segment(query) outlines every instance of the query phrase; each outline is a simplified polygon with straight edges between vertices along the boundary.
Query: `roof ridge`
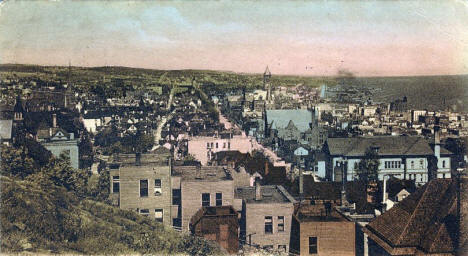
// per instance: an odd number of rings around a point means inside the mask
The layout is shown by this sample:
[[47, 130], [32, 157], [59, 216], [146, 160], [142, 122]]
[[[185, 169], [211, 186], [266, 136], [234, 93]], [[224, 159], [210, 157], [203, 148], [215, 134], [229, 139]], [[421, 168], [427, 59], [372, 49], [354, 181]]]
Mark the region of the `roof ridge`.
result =
[[403, 232], [401, 232], [395, 244], [398, 245], [400, 244], [403, 237], [403, 234], [405, 234], [411, 222], [415, 217], [415, 214], [414, 214], [416, 210], [420, 205], [422, 201], [423, 196], [424, 197], [428, 190], [429, 185], [433, 185], [430, 183], [428, 183], [426, 187], [425, 185], [425, 189], [424, 191], [420, 197], [416, 206], [413, 210], [411, 214], [411, 216], [407, 222], [404, 229], [403, 228]]
[[412, 144], [408, 147], [407, 147], [406, 151], [405, 151], [402, 153], [406, 155], [408, 151], [409, 153], [410, 149], [412, 149], [417, 142], [421, 140], [419, 139], [421, 138], [417, 137], [416, 138]]

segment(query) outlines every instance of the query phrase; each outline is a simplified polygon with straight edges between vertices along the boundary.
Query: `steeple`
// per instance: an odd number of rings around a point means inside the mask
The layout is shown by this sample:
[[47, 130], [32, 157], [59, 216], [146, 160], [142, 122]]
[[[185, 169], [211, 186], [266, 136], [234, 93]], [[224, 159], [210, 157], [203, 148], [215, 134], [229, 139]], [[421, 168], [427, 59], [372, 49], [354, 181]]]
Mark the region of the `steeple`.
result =
[[266, 90], [267, 85], [269, 85], [271, 76], [271, 73], [268, 66], [267, 66], [264, 73], [263, 74], [263, 81], [264, 89]]
[[264, 90], [267, 90], [267, 101], [270, 102], [271, 100], [271, 82], [270, 84], [271, 73], [268, 67], [269, 66], [267, 66], [263, 75], [263, 80]]
[[14, 108], [14, 120], [17, 121], [22, 121], [23, 119], [24, 109], [23, 109], [21, 97], [18, 94]]

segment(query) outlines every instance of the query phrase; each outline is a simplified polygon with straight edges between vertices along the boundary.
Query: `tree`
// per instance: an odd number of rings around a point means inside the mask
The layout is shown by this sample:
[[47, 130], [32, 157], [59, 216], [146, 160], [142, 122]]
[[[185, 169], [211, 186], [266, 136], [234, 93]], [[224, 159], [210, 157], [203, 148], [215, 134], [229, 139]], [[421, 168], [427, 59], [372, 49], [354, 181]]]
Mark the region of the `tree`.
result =
[[2, 147], [1, 156], [2, 161], [1, 164], [1, 173], [2, 175], [18, 177], [23, 179], [27, 176], [36, 172], [34, 164], [34, 160], [28, 156], [28, 149], [25, 147], [16, 148], [7, 146]]
[[91, 175], [90, 171], [83, 169], [75, 169], [71, 167], [70, 163], [70, 159], [65, 154], [61, 154], [58, 158], [53, 158], [47, 166], [42, 169], [42, 173], [48, 176], [51, 181], [57, 186], [65, 187], [68, 191], [72, 191], [79, 196], [85, 196], [87, 193], [87, 188], [88, 180]]
[[376, 181], [378, 180], [378, 176], [379, 158], [377, 151], [373, 148], [367, 148], [365, 152], [364, 158], [359, 162], [358, 166], [357, 173], [359, 180], [365, 181], [366, 183], [370, 181]]

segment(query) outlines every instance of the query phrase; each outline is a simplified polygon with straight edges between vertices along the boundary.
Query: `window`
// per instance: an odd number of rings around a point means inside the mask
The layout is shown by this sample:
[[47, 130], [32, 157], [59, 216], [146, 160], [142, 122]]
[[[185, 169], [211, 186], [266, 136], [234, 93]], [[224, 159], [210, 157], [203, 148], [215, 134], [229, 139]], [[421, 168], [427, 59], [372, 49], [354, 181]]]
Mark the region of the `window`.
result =
[[442, 168], [445, 168], [446, 167], [446, 163], [444, 159], [442, 162]]
[[120, 189], [120, 183], [119, 176], [113, 176], [112, 188], [112, 192], [115, 193], [119, 193]]
[[230, 149], [230, 142], [228, 142], [228, 149]]
[[216, 142], [216, 148], [218, 148], [218, 142]]
[[412, 162], [411, 160], [411, 169], [412, 169], [416, 168], [413, 166], [415, 165], [413, 160]]
[[223, 142], [223, 148], [226, 148], [226, 142]]
[[202, 193], [202, 206], [210, 206], [210, 194], [208, 193]]
[[211, 143], [211, 148], [213, 148], [213, 144], [214, 145], [212, 141]]
[[154, 182], [154, 195], [161, 195], [162, 191], [161, 184], [161, 180], [159, 179], [155, 179]]
[[318, 237], [309, 237], [309, 254], [316, 254], [318, 253], [317, 238]]
[[207, 142], [207, 146], [206, 147], [207, 149], [210, 148], [210, 144], [211, 143]]
[[149, 209], [140, 209], [139, 212], [141, 215], [146, 217], [149, 216]]
[[172, 205], [180, 205], [181, 203], [181, 190], [179, 189], [173, 189], [172, 192]]
[[177, 228], [175, 229], [180, 229], [182, 227], [181, 223], [181, 219], [179, 218], [174, 218], [172, 219], [173, 225], [173, 227]]
[[222, 193], [216, 193], [216, 206], [222, 206]]
[[162, 223], [163, 221], [163, 209], [155, 209], [155, 220]]
[[265, 234], [272, 234], [273, 232], [273, 225], [272, 216], [265, 216]]
[[278, 216], [278, 232], [284, 232], [284, 216]]
[[148, 197], [148, 180], [140, 180], [140, 197]]
[[422, 159], [420, 159], [420, 168], [424, 168], [424, 160]]

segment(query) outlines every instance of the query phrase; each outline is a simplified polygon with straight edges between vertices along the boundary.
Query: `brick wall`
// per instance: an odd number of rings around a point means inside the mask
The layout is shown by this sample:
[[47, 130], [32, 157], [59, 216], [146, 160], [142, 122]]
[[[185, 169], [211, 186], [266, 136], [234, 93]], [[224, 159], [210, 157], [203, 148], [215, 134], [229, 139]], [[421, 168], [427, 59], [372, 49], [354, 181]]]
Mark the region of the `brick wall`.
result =
[[[291, 223], [293, 211], [294, 210], [293, 203], [251, 203], [246, 205], [245, 213], [246, 217], [245, 222], [247, 242], [249, 234], [256, 233], [250, 237], [252, 244], [256, 244], [261, 246], [272, 245], [274, 250], [278, 249], [278, 245], [286, 245], [288, 251], [289, 249], [291, 227]], [[265, 234], [265, 216], [273, 216], [273, 234]], [[279, 233], [278, 229], [278, 216], [284, 216], [284, 231]]]
[[212, 181], [208, 181], [199, 180], [195, 181], [181, 181], [182, 207], [182, 231], [189, 231], [189, 225], [191, 217], [201, 208], [202, 204], [202, 193], [210, 193], [210, 206], [216, 206], [216, 193], [222, 193], [222, 205], [233, 205], [234, 195], [234, 184], [232, 180]]

